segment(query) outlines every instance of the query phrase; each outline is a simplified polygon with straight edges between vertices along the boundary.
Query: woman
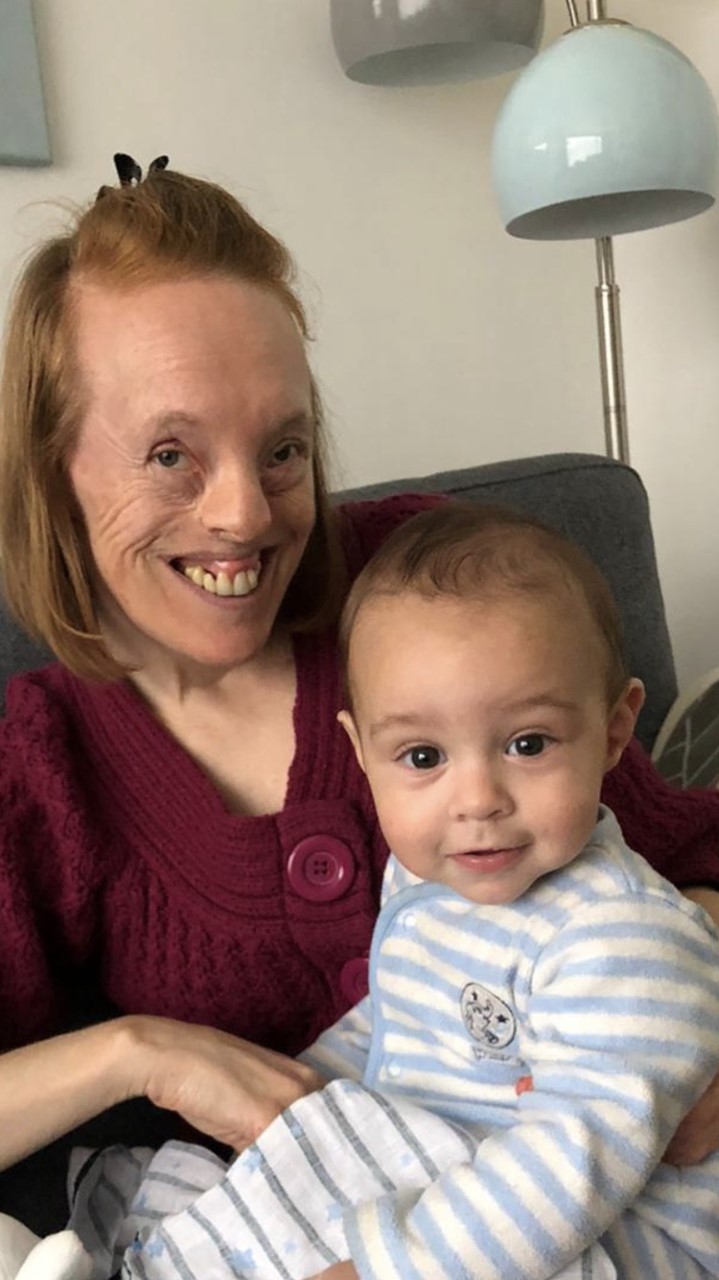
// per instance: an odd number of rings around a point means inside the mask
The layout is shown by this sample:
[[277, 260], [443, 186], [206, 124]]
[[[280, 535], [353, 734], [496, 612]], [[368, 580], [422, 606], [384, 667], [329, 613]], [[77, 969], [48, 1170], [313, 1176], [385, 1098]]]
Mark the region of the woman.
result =
[[[0, 525], [5, 595], [22, 625], [51, 645], [60, 664], [11, 682], [0, 746], [0, 1042], [10, 1053], [0, 1060], [0, 1166], [7, 1166], [118, 1101], [146, 1097], [223, 1143], [240, 1147], [287, 1103], [317, 1084], [313, 1074], [290, 1059], [360, 996], [385, 853], [367, 789], [335, 720], [342, 696], [333, 627], [345, 585], [389, 529], [432, 499], [407, 496], [330, 513], [324, 469], [321, 409], [305, 353], [306, 326], [285, 249], [218, 187], [166, 171], [151, 173], [144, 183], [103, 190], [67, 235], [42, 246], [23, 273], [10, 319], [3, 390]], [[676, 883], [692, 885], [719, 918], [719, 795], [670, 791], [636, 746], [609, 780], [605, 795], [633, 844]], [[685, 1133], [684, 1159], [719, 1145], [719, 1119], [711, 1096]], [[122, 1016], [49, 1040], [99, 1014]]]

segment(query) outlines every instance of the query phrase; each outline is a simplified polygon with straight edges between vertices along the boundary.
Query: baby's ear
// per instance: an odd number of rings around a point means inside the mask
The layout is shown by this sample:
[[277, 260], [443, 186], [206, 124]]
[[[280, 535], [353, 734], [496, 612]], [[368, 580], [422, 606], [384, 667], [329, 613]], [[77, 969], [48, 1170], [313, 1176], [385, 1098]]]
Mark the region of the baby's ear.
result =
[[361, 743], [356, 724], [351, 712], [345, 709], [338, 711], [337, 719], [344, 729], [348, 736], [352, 744], [360, 768], [365, 772]]
[[642, 681], [633, 677], [627, 683], [609, 715], [607, 729], [607, 752], [605, 764], [605, 773], [613, 768], [619, 761], [634, 732], [637, 719], [645, 700], [645, 691]]

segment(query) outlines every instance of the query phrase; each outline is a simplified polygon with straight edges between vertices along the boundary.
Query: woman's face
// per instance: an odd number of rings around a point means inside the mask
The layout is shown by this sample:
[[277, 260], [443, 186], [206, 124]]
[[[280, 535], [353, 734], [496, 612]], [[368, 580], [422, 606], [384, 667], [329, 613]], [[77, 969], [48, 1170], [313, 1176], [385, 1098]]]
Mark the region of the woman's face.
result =
[[312, 459], [314, 440], [310, 377], [298, 329], [281, 302], [267, 290], [223, 277], [209, 276], [118, 292], [83, 283], [77, 291], [77, 356], [85, 409], [68, 470], [84, 518], [96, 567], [102, 623], [123, 657], [142, 663], [158, 655], [220, 668], [237, 665], [259, 654], [268, 640], [283, 597], [303, 554], [315, 517]]

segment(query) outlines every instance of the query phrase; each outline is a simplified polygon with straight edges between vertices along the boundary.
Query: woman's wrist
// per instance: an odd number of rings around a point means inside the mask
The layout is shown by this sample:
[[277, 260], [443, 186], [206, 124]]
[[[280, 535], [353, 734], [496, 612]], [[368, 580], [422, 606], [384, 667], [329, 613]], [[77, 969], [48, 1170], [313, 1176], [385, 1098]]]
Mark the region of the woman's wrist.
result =
[[122, 1100], [140, 1096], [152, 1097], [155, 1090], [157, 1078], [163, 1074], [168, 1061], [168, 1052], [179, 1051], [178, 1034], [185, 1028], [173, 1020], [158, 1015], [124, 1015], [114, 1023], [116, 1041], [115, 1048], [115, 1073], [112, 1088], [122, 1092]]
[[137, 1095], [136, 1081], [140, 1079], [140, 1053], [134, 1048], [135, 1036], [126, 1019], [121, 1018], [10, 1051], [0, 1056], [0, 1168], [7, 1167], [115, 1104]]

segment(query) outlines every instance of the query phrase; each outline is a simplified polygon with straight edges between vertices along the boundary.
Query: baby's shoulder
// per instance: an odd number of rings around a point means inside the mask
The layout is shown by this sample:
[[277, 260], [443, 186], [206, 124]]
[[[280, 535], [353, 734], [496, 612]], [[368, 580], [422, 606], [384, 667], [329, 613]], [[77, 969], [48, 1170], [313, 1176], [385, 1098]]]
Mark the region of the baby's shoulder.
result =
[[552, 931], [574, 936], [583, 929], [588, 934], [599, 929], [605, 922], [616, 930], [661, 937], [673, 931], [700, 936], [714, 947], [719, 947], [719, 932], [707, 914], [650, 866], [646, 859], [627, 845], [614, 814], [603, 806], [592, 836], [579, 856], [565, 867], [535, 885], [524, 906], [536, 916], [543, 916], [552, 927]]

